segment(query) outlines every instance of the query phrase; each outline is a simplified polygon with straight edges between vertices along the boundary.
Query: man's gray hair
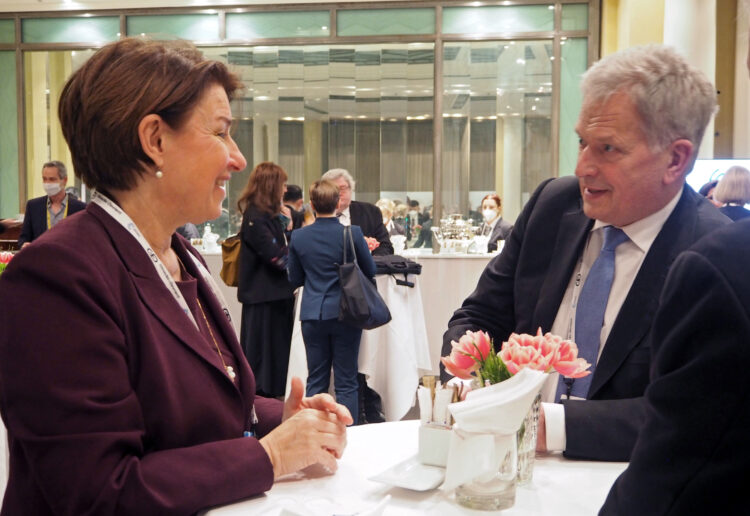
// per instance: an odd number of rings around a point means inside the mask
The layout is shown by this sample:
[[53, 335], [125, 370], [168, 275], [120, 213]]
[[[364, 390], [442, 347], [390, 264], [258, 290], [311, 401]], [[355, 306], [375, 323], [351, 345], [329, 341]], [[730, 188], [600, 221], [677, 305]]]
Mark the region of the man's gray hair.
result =
[[322, 175], [321, 179], [335, 182], [339, 178], [344, 178], [347, 182], [351, 190], [354, 191], [355, 189], [355, 182], [353, 178], [349, 172], [345, 169], [339, 168], [335, 168], [329, 170]]
[[654, 44], [634, 47], [610, 55], [600, 60], [583, 74], [581, 86], [585, 106], [595, 103], [604, 102], [614, 93], [625, 92], [634, 104], [642, 122], [642, 130], [652, 150], [662, 150], [678, 139], [687, 139], [693, 143], [695, 156], [698, 151], [704, 132], [717, 106], [716, 89], [703, 73], [691, 65], [671, 47]]
[[43, 168], [53, 167], [57, 168], [60, 180], [67, 178], [67, 171], [66, 167], [62, 162], [55, 160], [43, 164]]

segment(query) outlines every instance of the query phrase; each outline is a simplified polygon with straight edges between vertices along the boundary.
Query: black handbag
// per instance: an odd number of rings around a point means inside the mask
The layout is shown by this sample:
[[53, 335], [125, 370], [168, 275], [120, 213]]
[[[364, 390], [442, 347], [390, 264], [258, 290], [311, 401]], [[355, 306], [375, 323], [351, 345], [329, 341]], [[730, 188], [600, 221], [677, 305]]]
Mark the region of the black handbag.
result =
[[[397, 285], [405, 286], [413, 288], [416, 285], [412, 282], [408, 281], [408, 275], [411, 274], [417, 275], [421, 274], [422, 265], [412, 260], [399, 255], [382, 255], [373, 257], [376, 265], [376, 274], [390, 274], [395, 280]], [[399, 279], [395, 274], [403, 274], [403, 280]]]
[[[364, 275], [358, 265], [350, 226], [345, 226], [343, 233], [343, 261], [338, 267], [338, 272], [341, 289], [339, 321], [361, 329], [372, 329], [387, 324], [391, 319], [391, 314], [386, 304], [378, 292], [375, 283]], [[347, 262], [347, 248], [351, 248], [352, 262]]]

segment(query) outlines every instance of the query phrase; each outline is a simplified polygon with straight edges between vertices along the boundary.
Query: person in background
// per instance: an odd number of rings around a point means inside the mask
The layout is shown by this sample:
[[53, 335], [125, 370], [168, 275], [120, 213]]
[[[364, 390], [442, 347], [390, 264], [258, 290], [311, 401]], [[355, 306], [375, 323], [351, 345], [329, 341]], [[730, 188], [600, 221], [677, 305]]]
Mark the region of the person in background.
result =
[[241, 340], [246, 357], [256, 377], [256, 393], [270, 397], [282, 397], [285, 392], [294, 316], [294, 289], [288, 280], [287, 269], [288, 250], [286, 232], [291, 230], [292, 220], [282, 213], [282, 197], [285, 190], [287, 174], [280, 166], [270, 162], [261, 162], [251, 173], [247, 184], [238, 201], [238, 207], [243, 216], [240, 232], [241, 238], [239, 278], [237, 296], [242, 305]]
[[1, 514], [186, 515], [262, 493], [279, 477], [319, 462], [333, 471], [346, 443], [346, 425], [352, 421], [348, 411], [326, 394], [304, 399], [300, 379], [295, 380], [287, 403], [255, 396], [255, 377], [243, 356], [225, 304], [199, 253], [174, 231], [187, 222], [197, 223], [219, 216], [227, 180], [247, 165], [229, 131], [232, 120], [230, 100], [242, 83], [222, 63], [206, 60], [195, 47], [184, 42], [163, 42], [126, 38], [102, 47], [71, 75], [59, 98], [60, 123], [78, 175], [88, 187], [97, 191], [87, 209], [60, 224], [17, 255], [0, 276], [0, 411], [9, 433], [10, 471]]
[[181, 235], [189, 241], [192, 239], [200, 238], [201, 236], [195, 224], [189, 222], [177, 228], [176, 232]]
[[645, 416], [644, 392], [649, 382], [650, 346], [646, 336], [651, 327], [664, 279], [674, 258], [701, 237], [730, 221], [684, 183], [687, 173], [691, 170], [707, 125], [716, 110], [716, 89], [707, 79], [675, 51], [659, 44], [632, 48], [606, 56], [586, 71], [582, 80], [583, 105], [575, 128], [580, 140], [575, 176], [544, 181], [527, 202], [500, 254], [491, 260], [480, 278], [476, 289], [453, 315], [444, 336], [443, 355], [450, 353], [451, 342], [470, 330], [485, 329], [499, 346], [512, 332], [536, 334], [538, 328], [576, 342], [580, 356], [592, 364], [591, 375], [578, 380], [562, 379], [553, 373], [542, 392], [537, 451], [559, 450], [567, 457], [614, 461], [628, 461]]
[[430, 206], [425, 209], [424, 216], [424, 221], [419, 228], [418, 236], [412, 247], [417, 248], [424, 246], [426, 248], [432, 248], [432, 233], [431, 229], [433, 224], [432, 213], [432, 206]]
[[745, 269], [750, 256], [750, 220], [743, 220], [719, 229], [705, 237], [677, 258], [667, 278], [650, 336], [653, 357], [652, 380], [645, 394], [648, 407], [647, 416], [627, 468], [614, 483], [600, 512], [602, 516], [617, 515], [746, 514], [747, 471], [750, 464], [750, 442], [747, 438], [747, 430], [750, 425], [750, 377], [747, 373], [747, 365], [750, 361], [750, 277]]
[[393, 215], [395, 208], [395, 204], [390, 199], [382, 198], [376, 202], [376, 206], [380, 209], [383, 219], [383, 223], [390, 236], [399, 235], [405, 235], [406, 233], [405, 228], [393, 220]]
[[715, 189], [719, 181], [720, 180], [716, 179], [705, 184], [700, 188], [698, 193], [706, 198], [713, 204], [718, 207], [721, 207], [722, 204], [715, 200], [714, 193], [715, 193]]
[[497, 250], [498, 244], [498, 240], [505, 240], [511, 232], [513, 225], [509, 222], [503, 219], [501, 215], [502, 211], [502, 206], [500, 198], [496, 193], [486, 194], [481, 203], [482, 216], [484, 221], [480, 227], [481, 234], [486, 234], [490, 236], [487, 246], [487, 252], [493, 252]]
[[67, 181], [67, 169], [61, 161], [51, 161], [44, 164], [42, 170], [43, 185], [46, 195], [31, 199], [27, 202], [23, 224], [18, 241], [19, 248], [23, 248], [37, 238], [47, 230], [55, 226], [66, 217], [84, 209], [86, 204], [73, 198], [66, 193], [65, 188]]
[[[377, 247], [371, 251], [374, 256], [385, 255], [392, 255], [394, 251], [388, 232], [383, 223], [382, 215], [377, 207], [372, 204], [352, 200], [355, 188], [355, 181], [346, 169], [330, 169], [320, 178], [333, 182], [339, 189], [339, 199], [336, 211], [336, 215], [340, 223], [344, 225], [355, 225], [360, 227], [365, 238], [377, 242]], [[358, 374], [359, 390], [359, 415], [357, 416], [359, 423], [375, 423], [384, 421], [381, 398], [378, 393], [367, 386], [365, 374]]]
[[[306, 392], [308, 396], [329, 391], [331, 367], [334, 371], [334, 386], [337, 401], [347, 407], [352, 414], [358, 414], [358, 382], [357, 378], [358, 356], [362, 330], [338, 321], [341, 287], [338, 277], [338, 264], [342, 263], [344, 248], [343, 236], [345, 227], [337, 222], [335, 213], [339, 200], [339, 188], [334, 182], [320, 179], [312, 184], [309, 194], [312, 205], [318, 217], [313, 224], [292, 232], [289, 255], [289, 278], [294, 287], [304, 286], [300, 309], [301, 328], [306, 350], [308, 371]], [[359, 227], [352, 224], [351, 233], [357, 261], [362, 272], [370, 279], [375, 276], [375, 264]], [[347, 240], [348, 261], [352, 260], [350, 244]]]
[[297, 185], [287, 185], [287, 187], [283, 197], [283, 204], [289, 209], [292, 221], [292, 230], [297, 229], [303, 226], [305, 222], [305, 213], [303, 210], [304, 200], [301, 188]]
[[716, 200], [720, 205], [719, 211], [734, 221], [750, 217], [750, 210], [743, 207], [750, 202], [750, 171], [743, 167], [739, 166], [734, 166], [729, 168], [719, 181], [714, 191], [714, 196]]

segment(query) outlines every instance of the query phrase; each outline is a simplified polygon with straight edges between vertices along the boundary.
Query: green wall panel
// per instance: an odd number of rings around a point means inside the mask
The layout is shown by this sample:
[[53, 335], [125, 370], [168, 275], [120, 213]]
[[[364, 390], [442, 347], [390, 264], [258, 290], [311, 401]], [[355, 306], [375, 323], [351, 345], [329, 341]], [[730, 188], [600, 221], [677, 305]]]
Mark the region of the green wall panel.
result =
[[99, 43], [115, 41], [119, 38], [119, 17], [115, 16], [100, 17], [49, 18], [29, 19], [22, 20], [22, 39], [24, 43]]
[[226, 38], [232, 40], [244, 40], [264, 38], [311, 37], [324, 37], [330, 35], [330, 16], [329, 11], [301, 11], [297, 12], [265, 12], [243, 13], [226, 13]]
[[0, 43], [11, 43], [11, 44], [15, 42], [15, 23], [13, 19], [0, 19]]
[[587, 68], [588, 50], [588, 42], [586, 38], [569, 38], [563, 42], [561, 49], [560, 129], [559, 146], [559, 176], [574, 174], [577, 159], [578, 149], [578, 137], [575, 131], [575, 127], [582, 103], [582, 98], [579, 85], [581, 77]]
[[219, 41], [219, 19], [218, 14], [186, 14], [184, 15], [150, 15], [128, 16], [126, 20], [127, 35], [135, 35], [146, 34], [164, 39], [169, 38], [178, 38], [195, 41]]
[[0, 127], [0, 186], [0, 218], [6, 218], [15, 217], [19, 212], [19, 182], [18, 129], [16, 87], [16, 63], [14, 51], [0, 51], [0, 76], [0, 119], [3, 123]]
[[551, 31], [554, 27], [554, 10], [547, 5], [534, 5], [532, 6], [494, 6], [472, 7], [447, 7], [443, 9], [443, 20], [442, 29], [444, 33], [451, 34], [465, 33], [474, 34], [487, 34], [513, 32]]
[[564, 4], [562, 7], [562, 21], [561, 19], [562, 30], [588, 30], [588, 4]]
[[341, 10], [337, 12], [337, 35], [342, 36], [396, 35], [431, 34], [435, 33], [435, 10], [431, 8], [423, 8], [407, 9], [395, 8], [393, 9], [373, 9]]

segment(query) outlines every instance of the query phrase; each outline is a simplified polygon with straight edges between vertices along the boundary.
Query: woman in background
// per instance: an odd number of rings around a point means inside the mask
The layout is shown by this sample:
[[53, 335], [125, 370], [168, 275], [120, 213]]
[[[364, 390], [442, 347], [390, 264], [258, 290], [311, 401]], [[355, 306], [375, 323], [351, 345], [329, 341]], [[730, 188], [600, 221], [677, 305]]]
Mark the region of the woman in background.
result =
[[[338, 264], [342, 263], [344, 247], [343, 238], [345, 228], [335, 216], [339, 198], [339, 188], [334, 182], [319, 179], [310, 187], [310, 200], [317, 217], [313, 224], [297, 230], [293, 233], [289, 253], [289, 279], [295, 287], [304, 285], [300, 311], [301, 328], [305, 344], [308, 366], [307, 395], [327, 392], [329, 388], [331, 366], [334, 371], [334, 384], [337, 401], [347, 407], [352, 415], [358, 414], [358, 354], [362, 330], [338, 321], [341, 288], [338, 277]], [[367, 277], [373, 278], [376, 271], [375, 264], [361, 230], [357, 225], [351, 225], [351, 234], [359, 267]], [[347, 262], [352, 260], [351, 247], [347, 247], [348, 255]]]
[[264, 162], [257, 165], [250, 175], [248, 182], [238, 201], [238, 207], [243, 216], [240, 232], [241, 240], [239, 278], [237, 296], [242, 305], [241, 340], [245, 355], [256, 377], [256, 393], [270, 397], [284, 397], [285, 389], [294, 316], [294, 290], [289, 282], [286, 268], [288, 249], [285, 230], [291, 231], [292, 224], [289, 209], [281, 203], [286, 187], [287, 174], [280, 166], [270, 162]]
[[480, 228], [481, 234], [486, 234], [490, 236], [487, 248], [487, 252], [493, 252], [497, 250], [499, 240], [505, 240], [511, 232], [513, 225], [501, 217], [501, 201], [499, 197], [495, 192], [487, 195], [482, 199], [481, 206], [482, 214], [484, 221]]
[[750, 202], [750, 171], [741, 166], [734, 166], [729, 169], [719, 181], [714, 192], [714, 198], [721, 204], [719, 210], [734, 221], [750, 217], [750, 210], [743, 207]]
[[218, 217], [229, 178], [247, 165], [229, 131], [232, 117], [229, 101], [241, 83], [222, 63], [206, 60], [196, 48], [184, 42], [161, 42], [127, 38], [102, 47], [70, 77], [60, 96], [59, 111], [61, 125], [78, 176], [95, 194], [86, 209], [65, 219], [16, 256], [0, 277], [0, 409], [9, 434], [10, 472], [1, 514], [186, 515], [270, 490], [275, 478], [318, 462], [334, 469], [345, 444], [345, 426], [352, 418], [327, 395], [303, 400], [300, 380], [296, 380], [287, 403], [255, 396], [255, 381], [237, 340], [226, 305], [200, 254], [174, 231], [187, 222], [198, 223]]

